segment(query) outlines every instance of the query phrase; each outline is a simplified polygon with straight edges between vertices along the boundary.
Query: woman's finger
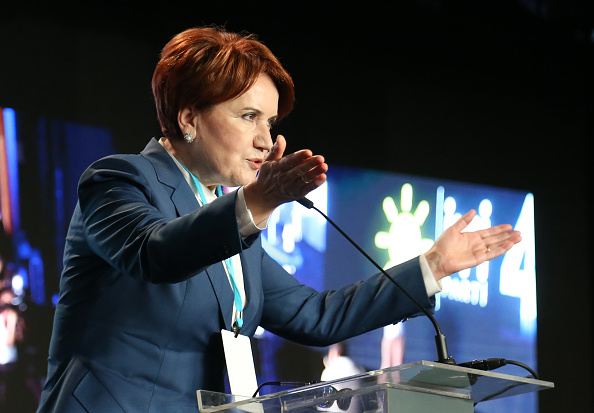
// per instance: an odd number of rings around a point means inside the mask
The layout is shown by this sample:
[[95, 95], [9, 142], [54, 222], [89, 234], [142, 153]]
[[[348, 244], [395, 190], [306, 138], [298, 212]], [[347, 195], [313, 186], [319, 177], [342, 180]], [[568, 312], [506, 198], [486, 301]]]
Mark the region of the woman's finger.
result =
[[280, 160], [283, 156], [284, 152], [286, 148], [286, 140], [282, 135], [278, 135], [275, 143], [271, 149], [265, 157], [265, 161], [271, 161]]
[[453, 230], [457, 232], [462, 232], [470, 223], [476, 214], [476, 210], [472, 209], [464, 215], [453, 225], [452, 226]]

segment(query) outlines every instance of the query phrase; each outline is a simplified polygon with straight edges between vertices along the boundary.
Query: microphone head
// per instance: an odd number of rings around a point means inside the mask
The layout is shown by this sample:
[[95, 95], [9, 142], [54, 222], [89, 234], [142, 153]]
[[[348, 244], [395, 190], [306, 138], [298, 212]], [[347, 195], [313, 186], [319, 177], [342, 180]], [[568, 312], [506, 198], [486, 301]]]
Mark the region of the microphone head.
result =
[[314, 207], [314, 203], [310, 200], [305, 197], [301, 198], [296, 200], [296, 201], [305, 207], [309, 209], [313, 208]]

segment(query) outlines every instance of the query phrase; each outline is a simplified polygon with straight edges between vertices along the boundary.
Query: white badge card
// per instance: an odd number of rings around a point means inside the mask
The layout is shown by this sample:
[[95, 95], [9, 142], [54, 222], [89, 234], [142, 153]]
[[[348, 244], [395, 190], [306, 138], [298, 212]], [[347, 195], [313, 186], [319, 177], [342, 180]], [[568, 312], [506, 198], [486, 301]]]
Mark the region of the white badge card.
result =
[[236, 338], [233, 332], [226, 330], [221, 330], [222, 339], [229, 379], [231, 393], [236, 396], [245, 396], [250, 399], [258, 387], [256, 376], [252, 350], [249, 337], [240, 334]]

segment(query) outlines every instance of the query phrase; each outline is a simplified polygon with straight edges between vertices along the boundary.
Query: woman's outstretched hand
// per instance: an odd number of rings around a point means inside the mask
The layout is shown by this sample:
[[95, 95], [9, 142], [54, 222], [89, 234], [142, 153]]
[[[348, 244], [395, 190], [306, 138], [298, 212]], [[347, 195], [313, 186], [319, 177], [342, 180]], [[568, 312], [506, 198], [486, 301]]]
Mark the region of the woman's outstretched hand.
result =
[[434, 277], [438, 281], [443, 278], [464, 269], [473, 267], [504, 254], [514, 245], [522, 240], [520, 232], [512, 230], [512, 226], [508, 224], [499, 225], [486, 229], [473, 232], [462, 232], [470, 223], [476, 214], [476, 210], [471, 210], [463, 216], [453, 225], [444, 232], [425, 255]]
[[309, 149], [301, 150], [283, 157], [286, 146], [286, 142], [283, 136], [279, 135], [275, 143], [264, 160], [255, 180], [244, 186], [244, 193], [246, 204], [253, 216], [255, 222], [259, 222], [266, 218], [281, 204], [302, 198], [325, 182], [328, 166], [321, 155], [314, 155]]

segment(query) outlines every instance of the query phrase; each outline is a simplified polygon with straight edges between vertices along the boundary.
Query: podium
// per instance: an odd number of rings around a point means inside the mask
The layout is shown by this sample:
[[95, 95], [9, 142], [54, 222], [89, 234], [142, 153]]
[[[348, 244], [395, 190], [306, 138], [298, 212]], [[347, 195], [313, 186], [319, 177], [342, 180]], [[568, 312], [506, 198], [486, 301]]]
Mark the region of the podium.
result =
[[525, 377], [521, 377], [426, 361], [419, 361], [385, 369], [377, 370], [328, 382], [323, 382], [253, 398], [246, 396], [233, 395], [201, 390], [197, 390], [198, 406], [200, 413], [282, 413], [286, 412], [299, 413], [311, 412], [388, 413], [436, 412], [447, 413], [473, 413], [475, 404], [495, 399], [553, 388], [554, 383]]

